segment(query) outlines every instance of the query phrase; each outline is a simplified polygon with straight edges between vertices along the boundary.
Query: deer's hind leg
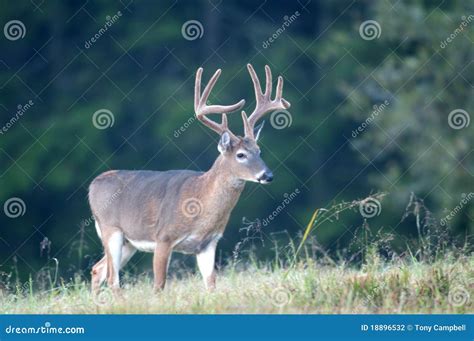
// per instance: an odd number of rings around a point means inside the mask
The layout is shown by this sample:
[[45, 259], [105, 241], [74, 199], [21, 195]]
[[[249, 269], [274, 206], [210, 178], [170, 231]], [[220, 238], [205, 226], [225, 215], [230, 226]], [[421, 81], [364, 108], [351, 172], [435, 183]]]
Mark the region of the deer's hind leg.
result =
[[121, 265], [122, 255], [122, 251], [124, 244], [124, 233], [117, 227], [100, 225], [102, 226], [96, 226], [98, 229], [98, 233], [104, 247], [105, 257], [94, 266], [95, 272], [95, 275], [93, 270], [93, 277], [96, 276], [93, 280], [93, 287], [96, 291], [98, 286], [103, 280], [105, 270], [108, 286], [115, 291], [119, 291], [120, 283], [119, 272]]
[[91, 276], [91, 285], [92, 293], [94, 294], [98, 294], [100, 287], [105, 280], [107, 276], [107, 259], [105, 255], [92, 267]]
[[[92, 280], [91, 278], [92, 292], [96, 295], [99, 291], [100, 287], [107, 278], [107, 256], [105, 255], [92, 267]], [[122, 250], [122, 254], [120, 266], [120, 270], [124, 267], [136, 252], [136, 250], [130, 243], [126, 241], [123, 245]]]
[[120, 287], [120, 279], [119, 275], [120, 265], [122, 254], [122, 250], [124, 239], [123, 232], [117, 229], [111, 232], [104, 244], [105, 244], [106, 253], [107, 259], [107, 282], [108, 286], [117, 291]]

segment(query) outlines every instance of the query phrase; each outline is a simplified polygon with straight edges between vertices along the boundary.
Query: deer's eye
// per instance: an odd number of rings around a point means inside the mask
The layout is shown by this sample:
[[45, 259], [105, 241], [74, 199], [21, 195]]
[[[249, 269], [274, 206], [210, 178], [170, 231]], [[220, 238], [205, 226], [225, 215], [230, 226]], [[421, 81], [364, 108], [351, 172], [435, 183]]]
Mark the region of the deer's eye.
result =
[[238, 159], [242, 159], [241, 160], [246, 158], [246, 155], [243, 153], [237, 153], [237, 155], [236, 155]]

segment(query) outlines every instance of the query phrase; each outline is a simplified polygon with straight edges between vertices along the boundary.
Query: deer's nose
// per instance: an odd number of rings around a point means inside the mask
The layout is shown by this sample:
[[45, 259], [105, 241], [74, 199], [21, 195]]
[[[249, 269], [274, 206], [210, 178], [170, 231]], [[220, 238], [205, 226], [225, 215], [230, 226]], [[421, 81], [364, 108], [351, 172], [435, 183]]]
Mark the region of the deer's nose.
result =
[[258, 181], [262, 183], [270, 183], [273, 179], [273, 174], [270, 170], [266, 170], [259, 178]]

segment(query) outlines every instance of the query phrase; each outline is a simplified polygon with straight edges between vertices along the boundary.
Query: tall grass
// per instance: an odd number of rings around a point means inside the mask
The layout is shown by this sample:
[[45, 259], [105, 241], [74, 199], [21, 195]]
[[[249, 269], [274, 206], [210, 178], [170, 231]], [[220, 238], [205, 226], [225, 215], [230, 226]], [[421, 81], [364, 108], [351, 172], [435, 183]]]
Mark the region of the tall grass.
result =
[[413, 259], [409, 261], [399, 260], [386, 264], [373, 254], [359, 270], [345, 264], [332, 265], [322, 264], [312, 259], [298, 263], [290, 270], [274, 267], [267, 264], [250, 265], [243, 271], [230, 266], [220, 271], [217, 291], [210, 293], [205, 291], [199, 275], [190, 273], [179, 279], [172, 277], [163, 293], [153, 294], [150, 276], [126, 277], [124, 283], [123, 297], [115, 298], [106, 287], [99, 296], [94, 298], [90, 293], [89, 284], [79, 277], [69, 283], [64, 282], [49, 290], [33, 292], [28, 290], [7, 293], [0, 296], [0, 313], [201, 313], [205, 314], [212, 313], [474, 313], [474, 307], [472, 303], [474, 256], [449, 256], [429, 264]]
[[[237, 246], [230, 261], [219, 270], [217, 291], [210, 293], [205, 291], [200, 275], [192, 271], [173, 271], [163, 293], [153, 294], [150, 273], [135, 275], [128, 272], [123, 273], [123, 297], [115, 297], [106, 287], [97, 298], [90, 294], [88, 279], [79, 272], [73, 279], [67, 281], [58, 277], [58, 262], [53, 257], [36, 277], [23, 284], [16, 280], [14, 272], [0, 274], [0, 313], [258, 313], [474, 313], [474, 256], [468, 239], [459, 247], [455, 247], [450, 238], [433, 217], [422, 201], [412, 195], [402, 219], [414, 218], [417, 232], [417, 241], [406, 240], [406, 249], [401, 252], [392, 248], [393, 235], [381, 229], [372, 230], [366, 220], [357, 230], [349, 251], [351, 257], [330, 254], [317, 243], [318, 230], [325, 224], [331, 224], [347, 211], [357, 210], [364, 200], [340, 203], [329, 208], [315, 210], [299, 240], [291, 240], [281, 246], [276, 238], [270, 246], [274, 251], [273, 261], [260, 261], [251, 248], [251, 241], [262, 240], [264, 234], [259, 225], [246, 221], [243, 230], [245, 237]], [[382, 201], [384, 193], [371, 196]]]

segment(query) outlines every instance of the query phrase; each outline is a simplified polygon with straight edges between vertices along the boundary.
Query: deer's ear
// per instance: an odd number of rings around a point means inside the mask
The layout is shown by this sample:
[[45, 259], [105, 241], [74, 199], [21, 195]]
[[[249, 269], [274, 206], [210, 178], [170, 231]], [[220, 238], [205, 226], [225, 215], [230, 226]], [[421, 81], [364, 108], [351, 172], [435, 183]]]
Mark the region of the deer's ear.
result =
[[263, 128], [265, 121], [261, 121], [263, 122], [257, 126], [254, 130], [255, 141], [256, 140], [257, 142], [260, 136], [260, 134]]
[[220, 140], [218, 144], [218, 149], [220, 153], [223, 153], [230, 150], [232, 148], [232, 144], [230, 134], [226, 131], [224, 131], [221, 136]]

